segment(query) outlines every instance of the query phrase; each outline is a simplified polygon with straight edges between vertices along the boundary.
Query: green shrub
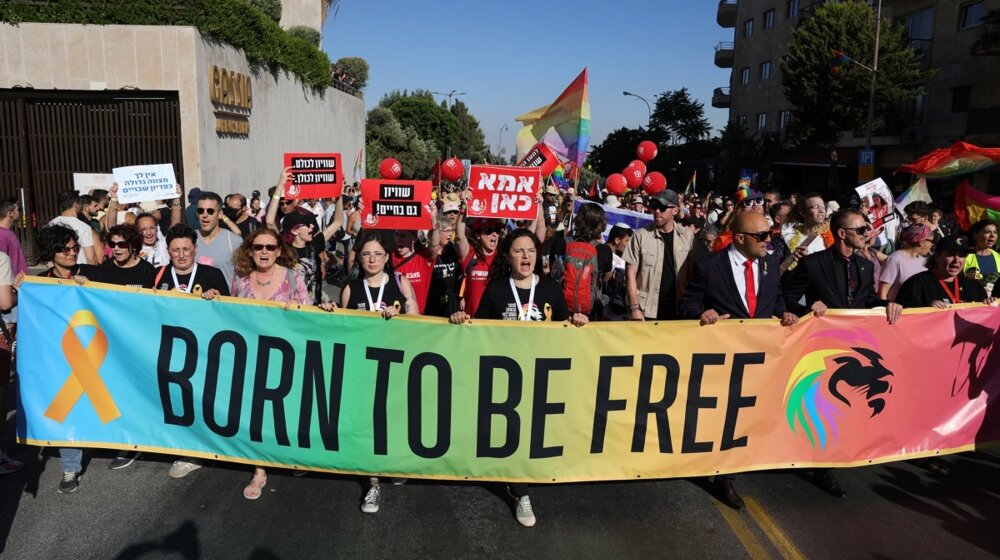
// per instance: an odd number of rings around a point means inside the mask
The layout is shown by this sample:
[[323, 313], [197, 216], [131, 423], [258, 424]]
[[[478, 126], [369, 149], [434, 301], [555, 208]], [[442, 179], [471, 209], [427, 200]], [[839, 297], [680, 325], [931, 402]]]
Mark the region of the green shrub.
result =
[[280, 23], [282, 11], [282, 4], [280, 0], [248, 0], [267, 16], [276, 23]]
[[318, 48], [320, 46], [321, 38], [320, 32], [308, 26], [295, 26], [288, 29], [287, 33], [292, 36], [305, 40], [311, 44]]
[[101, 25], [166, 25], [195, 27], [206, 37], [242, 49], [251, 65], [274, 71], [280, 68], [295, 74], [306, 85], [318, 90], [325, 89], [332, 84], [329, 57], [307, 40], [289, 34], [246, 0], [187, 0], [177, 3], [158, 0], [59, 0], [49, 3], [29, 3], [24, 0], [0, 1], [0, 22], [15, 24], [22, 22], [53, 23], [71, 23]]

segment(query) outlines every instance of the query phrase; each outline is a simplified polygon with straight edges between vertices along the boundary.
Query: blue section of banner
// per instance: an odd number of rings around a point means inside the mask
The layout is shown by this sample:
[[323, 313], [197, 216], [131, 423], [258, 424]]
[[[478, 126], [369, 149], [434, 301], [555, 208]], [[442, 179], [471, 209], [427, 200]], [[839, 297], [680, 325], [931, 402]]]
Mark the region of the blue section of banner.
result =
[[[652, 223], [652, 216], [648, 214], [640, 213], [625, 209], [619, 208], [612, 208], [606, 205], [600, 204], [605, 212], [607, 226], [604, 232], [606, 236], [611, 227], [619, 224], [623, 224], [634, 230], [639, 229]], [[598, 203], [577, 198], [574, 202], [574, 214], [578, 212], [580, 207], [584, 204], [598, 204]]]

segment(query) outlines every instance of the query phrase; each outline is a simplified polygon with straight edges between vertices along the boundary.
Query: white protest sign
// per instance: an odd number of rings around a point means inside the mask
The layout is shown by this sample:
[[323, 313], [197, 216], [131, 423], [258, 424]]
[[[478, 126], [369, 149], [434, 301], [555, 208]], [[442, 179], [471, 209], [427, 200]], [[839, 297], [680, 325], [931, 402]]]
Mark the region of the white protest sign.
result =
[[124, 167], [112, 169], [114, 180], [118, 185], [118, 200], [122, 204], [178, 198], [179, 196], [176, 192], [176, 180], [172, 164], [156, 164]]
[[82, 194], [89, 194], [91, 190], [98, 189], [109, 190], [114, 180], [113, 174], [76, 173], [73, 173], [73, 179], [74, 189]]
[[879, 233], [879, 246], [883, 245], [890, 240], [895, 240], [897, 224], [893, 210], [894, 199], [891, 191], [883, 179], [877, 178], [856, 188], [859, 197], [868, 202], [868, 216], [876, 232], [883, 228]]

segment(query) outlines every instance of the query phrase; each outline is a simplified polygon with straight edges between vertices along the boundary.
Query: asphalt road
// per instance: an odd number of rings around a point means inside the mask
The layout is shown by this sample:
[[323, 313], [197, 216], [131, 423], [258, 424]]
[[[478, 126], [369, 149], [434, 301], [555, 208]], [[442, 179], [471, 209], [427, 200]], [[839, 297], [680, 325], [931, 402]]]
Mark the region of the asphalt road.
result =
[[383, 482], [384, 500], [380, 513], [369, 516], [358, 511], [364, 488], [357, 478], [313, 473], [298, 479], [285, 472], [271, 471], [262, 499], [250, 503], [240, 494], [251, 473], [246, 466], [213, 463], [177, 481], [166, 476], [172, 458], [148, 454], [125, 470], [109, 471], [110, 452], [88, 452], [81, 486], [75, 494], [61, 495], [56, 489], [61, 477], [57, 451], [13, 446], [9, 429], [4, 447], [28, 463], [21, 473], [0, 477], [0, 557], [15, 559], [115, 559], [484, 558], [879, 558], [995, 558], [1000, 556], [1000, 454], [993, 452], [950, 457], [953, 474], [942, 478], [910, 462], [836, 471], [849, 494], [846, 499], [833, 499], [812, 484], [805, 473], [784, 471], [740, 475], [736, 481], [749, 509], [737, 513], [717, 502], [699, 479], [538, 486], [531, 493], [539, 523], [533, 529], [522, 528], [514, 519], [510, 503], [496, 485], [414, 481], [399, 487]]

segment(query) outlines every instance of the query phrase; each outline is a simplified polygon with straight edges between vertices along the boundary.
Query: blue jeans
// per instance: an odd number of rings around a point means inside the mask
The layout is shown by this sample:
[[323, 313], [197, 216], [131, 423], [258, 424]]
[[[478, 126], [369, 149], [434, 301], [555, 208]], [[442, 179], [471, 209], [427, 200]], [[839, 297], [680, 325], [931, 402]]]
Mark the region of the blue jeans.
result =
[[63, 448], [59, 448], [59, 450], [63, 472], [69, 472], [80, 473], [82, 470], [83, 449]]

